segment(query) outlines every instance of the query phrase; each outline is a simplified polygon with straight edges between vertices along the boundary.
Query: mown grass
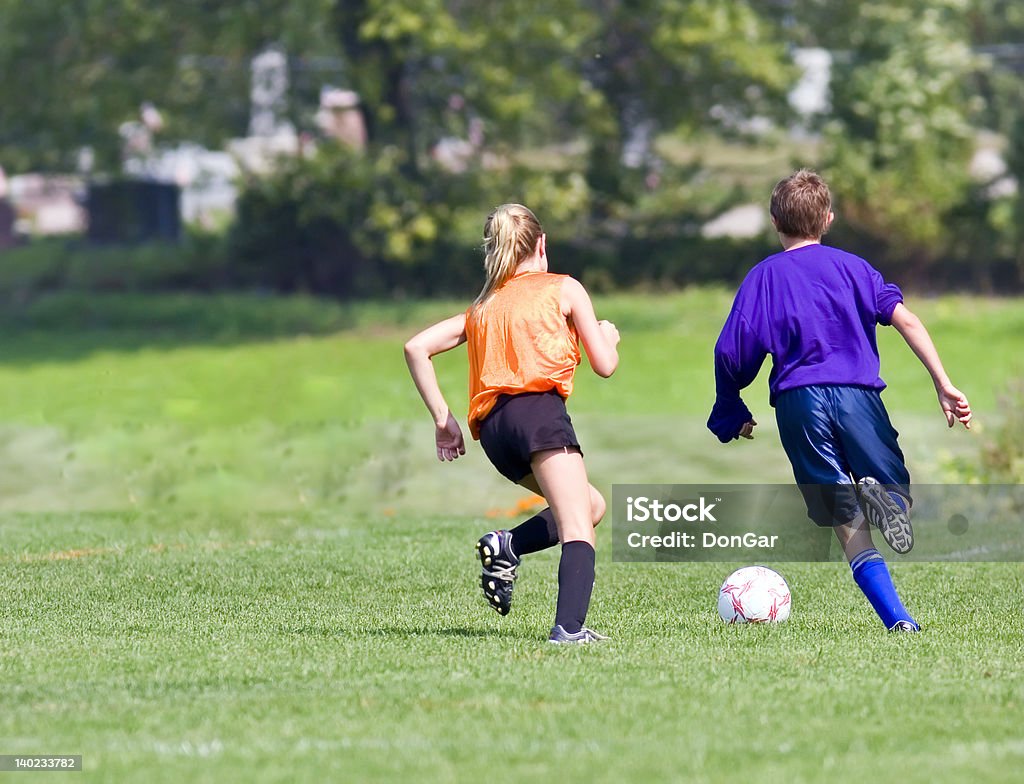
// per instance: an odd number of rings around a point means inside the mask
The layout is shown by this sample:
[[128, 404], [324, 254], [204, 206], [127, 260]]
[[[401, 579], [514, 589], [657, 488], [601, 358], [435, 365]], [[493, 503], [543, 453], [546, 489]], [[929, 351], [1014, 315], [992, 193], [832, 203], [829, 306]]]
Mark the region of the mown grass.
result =
[[502, 620], [478, 597], [470, 543], [490, 522], [470, 517], [363, 518], [335, 510], [287, 515], [30, 515], [7, 519], [1, 536], [0, 670], [5, 688], [0, 730], [5, 753], [82, 753], [89, 781], [464, 781], [476, 778], [483, 763], [500, 758], [503, 776], [531, 779], [556, 775], [567, 781], [761, 781], [890, 780], [895, 770], [904, 781], [1012, 781], [1024, 755], [1019, 730], [1024, 715], [1019, 564], [896, 565], [895, 578], [926, 632], [914, 638], [887, 636], [841, 564], [782, 564], [794, 594], [794, 616], [781, 628], [725, 627], [714, 613], [715, 590], [734, 564], [648, 565], [600, 562], [590, 623], [615, 639], [584, 650], [553, 649], [542, 642], [551, 618], [557, 559], [553, 550], [524, 562], [513, 614]]
[[[471, 546], [482, 531], [512, 521], [520, 492], [496, 476], [476, 447], [453, 466], [434, 461], [431, 425], [405, 371], [400, 345], [415, 329], [462, 306], [451, 303], [378, 304], [355, 307], [266, 299], [123, 299], [77, 327], [54, 302], [48, 319], [8, 321], [0, 345], [0, 753], [82, 753], [89, 781], [466, 781], [497, 760], [503, 778], [615, 781], [822, 781], [827, 780], [1012, 781], [1024, 757], [1021, 614], [1022, 576], [1019, 564], [893, 564], [897, 583], [926, 632], [915, 638], [887, 636], [841, 564], [781, 564], [794, 592], [794, 616], [780, 628], [727, 628], [714, 614], [715, 591], [734, 564], [630, 564], [610, 562], [609, 530], [600, 528], [598, 572], [591, 622], [615, 640], [584, 650], [553, 649], [543, 642], [552, 618], [557, 552], [541, 553], [524, 563], [513, 615], [499, 619], [479, 598]], [[614, 482], [788, 482], [789, 472], [772, 427], [763, 375], [747, 399], [763, 426], [755, 442], [720, 446], [703, 426], [713, 396], [710, 351], [731, 299], [725, 290], [701, 289], [665, 296], [619, 295], [598, 300], [599, 313], [617, 321], [623, 334], [621, 369], [607, 382], [582, 369], [571, 405], [595, 484], [607, 491]], [[931, 328], [952, 376], [972, 396], [981, 432], [946, 432], [925, 372], [890, 330], [882, 334], [886, 398], [918, 481], [946, 481], [949, 455], [969, 459], [985, 429], [999, 421], [998, 389], [1020, 371], [1024, 302], [957, 297], [911, 303]], [[460, 351], [436, 361], [453, 410], [465, 410], [465, 357]]]
[[[461, 303], [405, 303], [348, 307], [256, 298], [171, 298], [108, 301], [111, 321], [103, 325], [57, 317], [0, 335], [0, 509], [99, 509], [171, 504], [181, 507], [292, 508], [342, 501], [356, 509], [446, 512], [456, 496], [472, 511], [491, 498], [509, 504], [517, 492], [495, 476], [476, 446], [456, 467], [434, 463], [431, 426], [405, 369], [400, 344], [417, 329], [462, 307]], [[726, 290], [695, 289], [670, 296], [624, 295], [598, 299], [599, 312], [619, 323], [623, 335], [621, 369], [607, 382], [582, 367], [571, 405], [595, 480], [604, 487], [616, 481], [787, 481], [790, 477], [778, 445], [766, 390], [767, 366], [746, 397], [761, 426], [756, 441], [720, 446], [703, 425], [714, 398], [711, 348], [731, 301]], [[951, 376], [969, 394], [978, 416], [973, 433], [947, 432], [926, 373], [892, 329], [881, 331], [883, 375], [891, 385], [884, 395], [918, 481], [945, 481], [952, 456], [969, 456], [986, 429], [1000, 420], [999, 390], [1021, 370], [1024, 306], [1018, 301], [954, 297], [915, 303], [934, 334]], [[460, 350], [436, 359], [439, 376], [454, 412], [467, 410], [466, 355]]]

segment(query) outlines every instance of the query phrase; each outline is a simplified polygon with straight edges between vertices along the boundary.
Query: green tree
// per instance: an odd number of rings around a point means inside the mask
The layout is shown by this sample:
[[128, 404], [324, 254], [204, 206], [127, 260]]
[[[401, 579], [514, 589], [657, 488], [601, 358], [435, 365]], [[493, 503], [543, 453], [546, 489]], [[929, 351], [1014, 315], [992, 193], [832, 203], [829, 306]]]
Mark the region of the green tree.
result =
[[394, 144], [407, 151], [415, 170], [430, 144], [452, 124], [451, 96], [466, 107], [462, 114], [483, 118], [491, 148], [584, 139], [590, 144], [589, 180], [595, 189], [622, 197], [622, 166], [647, 164], [654, 133], [716, 125], [709, 110], [717, 106], [722, 117], [768, 114], [779, 104], [794, 75], [772, 20], [759, 15], [756, 2], [717, 3], [710, 0], [587, 0], [569, 5], [548, 0], [524, 0], [511, 6], [455, 0], [338, 0], [335, 17], [343, 52], [351, 66], [352, 81], [365, 100], [371, 133], [377, 143]]
[[524, 0], [511, 9], [506, 6], [457, 0], [338, 0], [333, 14], [351, 85], [362, 95], [372, 144], [396, 146], [407, 155], [412, 172], [420, 169], [431, 146], [444, 134], [466, 135], [470, 118], [484, 120], [488, 147], [498, 151], [533, 141], [549, 141], [557, 138], [559, 120], [575, 112], [578, 101], [586, 102], [586, 86], [581, 82], [576, 53], [591, 19], [574, 4], [560, 8], [549, 0]]
[[968, 163], [973, 152], [976, 132], [973, 121], [982, 105], [970, 95], [971, 81], [982, 63], [971, 51], [966, 1], [960, 0], [914, 0], [897, 4], [884, 2], [827, 3], [822, 0], [796, 0], [786, 8], [794, 36], [803, 42], [828, 47], [834, 54], [831, 87], [831, 114], [825, 125], [825, 164], [846, 226], [889, 247], [891, 255], [924, 265], [942, 254], [949, 239], [947, 219], [952, 209], [969, 198]]
[[292, 56], [343, 53], [346, 71], [340, 78], [361, 93], [373, 142], [403, 149], [414, 169], [440, 135], [462, 130], [470, 116], [484, 120], [488, 143], [498, 147], [595, 137], [617, 162], [631, 133], [708, 125], [711, 105], [736, 106], [743, 113], [765, 110], [788, 84], [784, 51], [754, 1], [723, 4], [706, 0], [589, 0], [568, 4], [547, 0], [522, 0], [511, 7], [465, 0], [257, 0], [228, 4], [191, 0], [0, 0], [0, 67], [7, 76], [0, 88], [0, 154], [8, 168], [65, 167], [80, 146], [91, 145], [104, 168], [115, 165], [118, 155], [117, 126], [136, 117], [142, 101], [155, 102], [167, 119], [166, 137], [212, 142], [244, 132], [248, 114], [248, 60], [267, 44], [279, 44]]
[[1016, 118], [1014, 123], [1010, 130], [1006, 159], [1009, 173], [1017, 179], [1017, 192], [1013, 202], [1013, 232], [1014, 258], [1017, 268], [1019, 281], [1024, 281], [1024, 192], [1024, 126], [1024, 112], [1021, 112]]
[[200, 0], [0, 0], [0, 70], [5, 76], [0, 87], [0, 160], [8, 170], [69, 168], [79, 148], [92, 147], [100, 169], [115, 169], [119, 159], [118, 125], [138, 117], [140, 104], [151, 100], [162, 112], [167, 124], [163, 137], [215, 142], [244, 132], [248, 118], [249, 58], [266, 45], [280, 42], [288, 51], [313, 54], [337, 52], [333, 39], [324, 33], [324, 23], [334, 0], [251, 0], [245, 3], [213, 3]]
[[979, 90], [987, 100], [986, 120], [993, 129], [1002, 133], [1006, 139], [1005, 157], [1009, 174], [1017, 180], [1018, 188], [1003, 218], [991, 231], [1008, 235], [1017, 269], [1018, 282], [1024, 282], [1024, 5], [1010, 0], [980, 0], [972, 5], [969, 15], [973, 40], [993, 65], [979, 80]]

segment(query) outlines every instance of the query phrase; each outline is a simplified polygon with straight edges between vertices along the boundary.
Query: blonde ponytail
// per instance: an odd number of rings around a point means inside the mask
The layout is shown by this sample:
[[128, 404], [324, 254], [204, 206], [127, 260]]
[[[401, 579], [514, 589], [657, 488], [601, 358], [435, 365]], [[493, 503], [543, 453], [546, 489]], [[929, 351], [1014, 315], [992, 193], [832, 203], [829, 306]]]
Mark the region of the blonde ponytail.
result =
[[543, 231], [535, 215], [525, 206], [518, 204], [503, 204], [495, 209], [486, 219], [484, 227], [484, 266], [486, 277], [485, 284], [473, 304], [474, 309], [482, 306], [493, 293], [513, 277], [520, 262], [529, 257], [534, 251]]

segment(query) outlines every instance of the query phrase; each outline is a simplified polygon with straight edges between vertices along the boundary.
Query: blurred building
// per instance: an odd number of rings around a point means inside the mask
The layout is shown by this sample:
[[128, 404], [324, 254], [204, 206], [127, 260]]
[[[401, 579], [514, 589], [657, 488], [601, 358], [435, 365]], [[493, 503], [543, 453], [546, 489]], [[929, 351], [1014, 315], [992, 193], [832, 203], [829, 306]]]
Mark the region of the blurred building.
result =
[[80, 177], [61, 175], [46, 175], [34, 173], [9, 177], [7, 181], [8, 201], [14, 212], [13, 232], [23, 235], [53, 235], [83, 233], [87, 224], [85, 201], [85, 184]]
[[335, 139], [354, 149], [361, 150], [365, 148], [367, 141], [367, 132], [358, 94], [353, 91], [326, 86], [321, 89], [319, 108], [315, 116], [317, 127], [325, 137]]
[[151, 241], [176, 242], [181, 233], [180, 190], [175, 184], [148, 180], [117, 180], [90, 183], [87, 194], [88, 218], [87, 235], [90, 241], [97, 243], [130, 244]]
[[233, 215], [237, 192], [235, 182], [241, 171], [238, 157], [231, 152], [210, 150], [198, 144], [184, 143], [174, 147], [157, 150], [145, 158], [126, 163], [125, 171], [136, 179], [175, 184], [180, 190], [181, 219], [186, 223], [196, 223], [207, 228], [212, 228], [223, 223]]
[[829, 94], [833, 56], [828, 50], [821, 48], [799, 48], [793, 51], [793, 59], [801, 74], [797, 82], [788, 95], [788, 102], [797, 114], [805, 121], [814, 116], [827, 113], [831, 107]]
[[[125, 237], [141, 238], [140, 231], [157, 239], [171, 239], [182, 224], [197, 224], [209, 229], [221, 228], [233, 218], [238, 192], [238, 180], [244, 173], [269, 174], [283, 157], [305, 154], [316, 147], [313, 134], [299, 134], [289, 118], [290, 60], [285, 52], [272, 46], [250, 60], [250, 117], [246, 136], [228, 141], [223, 150], [212, 150], [188, 141], [171, 146], [159, 140], [166, 121], [154, 102], [142, 102], [137, 116], [118, 127], [122, 145], [122, 168], [116, 177], [105, 179], [94, 176], [92, 151], [85, 147], [79, 157], [80, 176], [29, 174], [9, 178], [6, 185], [9, 228], [5, 228], [2, 173], [0, 177], [0, 247], [22, 235], [84, 234], [101, 241], [115, 241], [119, 222], [125, 226]], [[351, 90], [323, 85], [314, 121], [322, 138], [335, 139], [357, 150], [366, 148], [367, 130], [358, 94]], [[340, 65], [334, 61], [313, 64], [313, 70], [337, 74]], [[92, 220], [99, 225], [90, 229], [89, 208], [102, 212]], [[167, 211], [174, 203], [179, 216], [172, 221]]]

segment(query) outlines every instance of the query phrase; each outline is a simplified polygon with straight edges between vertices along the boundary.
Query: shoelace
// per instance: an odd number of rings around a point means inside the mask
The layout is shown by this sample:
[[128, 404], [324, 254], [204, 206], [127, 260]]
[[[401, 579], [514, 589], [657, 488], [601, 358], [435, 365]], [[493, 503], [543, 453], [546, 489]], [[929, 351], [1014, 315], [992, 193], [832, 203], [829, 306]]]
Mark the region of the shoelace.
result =
[[492, 568], [483, 567], [482, 571], [484, 575], [504, 581], [513, 582], [517, 579], [516, 567], [511, 565], [503, 566], [493, 564]]

